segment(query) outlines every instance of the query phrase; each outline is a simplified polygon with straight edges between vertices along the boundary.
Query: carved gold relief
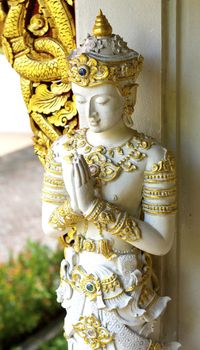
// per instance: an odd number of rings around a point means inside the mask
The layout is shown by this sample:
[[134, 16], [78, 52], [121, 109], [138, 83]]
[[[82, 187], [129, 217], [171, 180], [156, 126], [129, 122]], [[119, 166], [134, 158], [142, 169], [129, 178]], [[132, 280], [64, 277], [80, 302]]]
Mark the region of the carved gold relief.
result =
[[23, 96], [30, 115], [31, 126], [34, 136], [35, 151], [42, 163], [45, 164], [47, 152], [52, 142], [64, 133], [72, 133], [77, 124], [77, 113], [68, 78], [68, 66], [66, 58], [70, 51], [75, 48], [75, 32], [73, 16], [73, 0], [18, 0], [9, 2], [9, 10], [7, 16], [4, 10], [6, 1], [2, 0], [0, 3], [0, 24], [6, 18], [2, 39], [2, 45], [4, 53], [8, 60], [21, 77], [21, 87]]
[[89, 316], [81, 316], [79, 322], [77, 323], [73, 326], [74, 330], [78, 333], [80, 337], [82, 337], [85, 343], [89, 345], [92, 349], [99, 349], [106, 348], [108, 344], [112, 342], [113, 338], [112, 334], [104, 327], [102, 325], [100, 321], [93, 315]]
[[2, 40], [2, 35], [5, 21], [7, 13], [8, 7], [7, 2], [4, 0], [0, 0], [0, 52], [1, 54]]

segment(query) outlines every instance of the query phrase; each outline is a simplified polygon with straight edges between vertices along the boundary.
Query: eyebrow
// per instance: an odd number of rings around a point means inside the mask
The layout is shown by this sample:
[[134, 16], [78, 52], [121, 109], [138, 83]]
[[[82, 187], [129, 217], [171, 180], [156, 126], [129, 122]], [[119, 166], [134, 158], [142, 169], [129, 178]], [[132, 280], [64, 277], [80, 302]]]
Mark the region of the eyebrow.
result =
[[75, 95], [80, 97], [84, 98], [86, 97], [77, 93], [74, 93]]
[[[98, 94], [91, 97], [105, 97], [103, 96], [109, 97], [113, 97], [112, 93], [111, 95], [110, 93], [109, 95], [105, 93], [106, 94], [101, 93], [103, 94]], [[78, 93], [74, 92], [74, 94], [80, 97], [86, 98], [85, 97], [85, 96]]]

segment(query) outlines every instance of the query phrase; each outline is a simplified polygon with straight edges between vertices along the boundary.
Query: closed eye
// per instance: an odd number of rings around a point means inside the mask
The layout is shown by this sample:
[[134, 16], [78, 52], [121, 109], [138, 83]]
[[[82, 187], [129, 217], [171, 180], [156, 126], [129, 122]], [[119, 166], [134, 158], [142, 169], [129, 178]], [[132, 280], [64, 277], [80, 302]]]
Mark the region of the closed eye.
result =
[[106, 96], [105, 97], [101, 96], [97, 97], [95, 101], [96, 101], [96, 103], [104, 105], [105, 104], [110, 101], [110, 97]]
[[75, 95], [75, 100], [77, 103], [82, 104], [86, 103], [86, 99], [79, 95]]

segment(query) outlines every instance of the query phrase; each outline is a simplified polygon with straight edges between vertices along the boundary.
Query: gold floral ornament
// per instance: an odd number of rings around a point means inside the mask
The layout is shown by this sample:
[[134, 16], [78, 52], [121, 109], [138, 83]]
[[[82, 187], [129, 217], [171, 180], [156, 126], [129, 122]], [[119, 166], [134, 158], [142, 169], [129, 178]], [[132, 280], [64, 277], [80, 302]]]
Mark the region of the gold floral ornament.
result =
[[73, 326], [74, 330], [77, 332], [80, 337], [84, 339], [85, 344], [87, 344], [94, 350], [105, 348], [106, 348], [108, 344], [112, 342], [113, 338], [112, 334], [104, 327], [102, 326], [100, 321], [93, 315], [89, 316], [82, 316], [80, 317], [80, 321]]
[[78, 58], [73, 60], [70, 64], [69, 79], [73, 82], [77, 83], [79, 85], [84, 86], [88, 86], [97, 85], [101, 83], [102, 85], [102, 81], [105, 81], [107, 77], [108, 79], [109, 73], [109, 69], [106, 65], [102, 64], [101, 64], [94, 59], [93, 58], [89, 58], [85, 55], [83, 54]]
[[136, 80], [137, 77], [140, 71], [143, 60], [142, 55], [133, 60], [129, 62], [117, 64], [111, 63], [104, 63], [93, 58], [88, 58], [85, 54], [81, 54], [78, 58], [74, 58], [73, 60], [69, 60], [70, 67], [69, 76], [69, 80], [81, 86], [95, 86], [108, 83], [114, 83], [116, 84], [129, 78]]

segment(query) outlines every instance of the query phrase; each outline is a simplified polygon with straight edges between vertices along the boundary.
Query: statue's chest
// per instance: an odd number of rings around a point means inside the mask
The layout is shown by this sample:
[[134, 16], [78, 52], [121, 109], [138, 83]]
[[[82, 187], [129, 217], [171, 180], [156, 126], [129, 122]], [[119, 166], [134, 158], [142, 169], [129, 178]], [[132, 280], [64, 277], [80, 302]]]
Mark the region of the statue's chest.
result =
[[97, 187], [97, 193], [99, 190], [99, 196], [111, 203], [119, 205], [124, 208], [132, 210], [134, 206], [136, 210], [141, 202], [142, 195], [143, 181], [143, 171], [142, 167], [136, 171], [127, 173], [123, 171], [121, 173], [115, 180], [104, 183]]
[[138, 134], [137, 134], [129, 141], [118, 147], [108, 148], [102, 145], [96, 146], [91, 146], [86, 139], [86, 130], [82, 129], [72, 138], [67, 140], [63, 145], [62, 158], [71, 166], [73, 158], [78, 154], [82, 154], [84, 157], [89, 168], [90, 174], [94, 180], [96, 191], [105, 199], [109, 201], [125, 207], [127, 201], [136, 203], [136, 207], [141, 199], [141, 197], [143, 182], [143, 176], [146, 165], [148, 154], [148, 150], [154, 142]]
[[[87, 153], [83, 153], [78, 150], [78, 153], [83, 155], [90, 171], [91, 176], [94, 181], [95, 192], [97, 196], [111, 203], [122, 206], [123, 208], [132, 210], [135, 207], [137, 209], [141, 201], [144, 173], [146, 162], [146, 155], [143, 153], [135, 153], [135, 157], [131, 157], [126, 155], [118, 154], [110, 158], [107, 154], [96, 151]], [[71, 175], [70, 167], [72, 166], [69, 161], [68, 170], [65, 174], [66, 183], [70, 185], [71, 179]], [[70, 155], [66, 154], [63, 159], [66, 160]]]

